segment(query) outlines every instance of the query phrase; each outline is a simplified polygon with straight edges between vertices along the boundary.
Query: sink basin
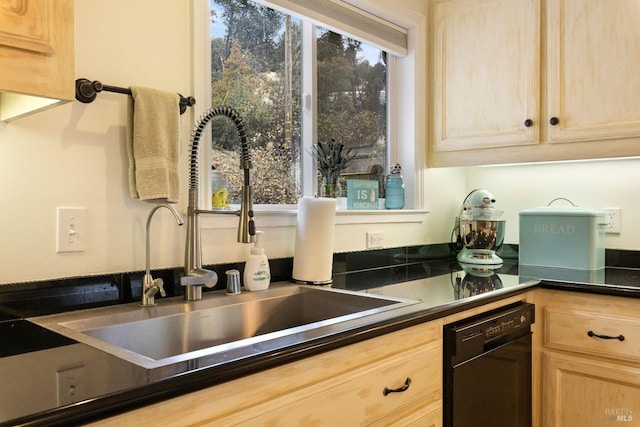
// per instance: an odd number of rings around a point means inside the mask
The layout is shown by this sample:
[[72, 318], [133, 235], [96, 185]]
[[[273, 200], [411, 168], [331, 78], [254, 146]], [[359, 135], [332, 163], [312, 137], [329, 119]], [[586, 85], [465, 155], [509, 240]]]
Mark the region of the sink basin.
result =
[[149, 369], [185, 361], [197, 359], [208, 364], [270, 350], [339, 331], [350, 321], [412, 304], [416, 301], [302, 285], [282, 285], [261, 292], [227, 296], [219, 292], [208, 293], [201, 301], [185, 302], [180, 299], [160, 300], [157, 307], [143, 308], [133, 304], [108, 308], [96, 309], [30, 319], [35, 322], [82, 342], [94, 346]]
[[[202, 349], [301, 326], [338, 318], [351, 314], [374, 310], [394, 304], [392, 300], [323, 291], [300, 287], [295, 293], [222, 306], [190, 312], [92, 329], [80, 330], [86, 334], [152, 359], [157, 360]], [[68, 323], [63, 326], [75, 329], [83, 324]]]

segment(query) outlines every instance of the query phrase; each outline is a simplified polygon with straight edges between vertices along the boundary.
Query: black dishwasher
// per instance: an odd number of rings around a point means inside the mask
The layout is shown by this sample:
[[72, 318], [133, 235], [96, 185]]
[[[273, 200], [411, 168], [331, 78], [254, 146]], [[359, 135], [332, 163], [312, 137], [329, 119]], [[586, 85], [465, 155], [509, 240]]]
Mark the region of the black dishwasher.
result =
[[443, 419], [445, 427], [530, 427], [532, 423], [531, 346], [531, 326], [534, 322], [534, 304], [519, 302], [444, 326], [444, 362], [443, 366], [444, 410]]

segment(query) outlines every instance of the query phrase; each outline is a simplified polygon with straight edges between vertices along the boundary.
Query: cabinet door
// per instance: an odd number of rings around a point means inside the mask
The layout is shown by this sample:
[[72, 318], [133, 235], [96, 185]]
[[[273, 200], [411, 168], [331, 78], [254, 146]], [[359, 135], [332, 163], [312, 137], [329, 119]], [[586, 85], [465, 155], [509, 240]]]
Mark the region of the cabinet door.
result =
[[543, 427], [567, 426], [598, 427], [609, 425], [640, 426], [640, 368], [632, 367], [545, 351], [543, 363]]
[[6, 2], [0, 6], [0, 26], [2, 30], [0, 33], [0, 46], [5, 46], [45, 54], [52, 54], [54, 50], [52, 45], [51, 28], [49, 24], [49, 18], [47, 10], [46, 0], [22, 0], [24, 1]]
[[411, 407], [406, 409], [411, 411], [410, 415], [402, 417], [392, 417], [386, 418], [374, 423], [370, 424], [371, 427], [387, 427], [391, 426], [396, 427], [441, 427], [443, 419], [441, 402], [439, 401], [428, 406], [416, 407]]
[[547, 124], [550, 117], [558, 117], [558, 123], [554, 126], [548, 125], [550, 142], [584, 141], [636, 137], [640, 136], [640, 59], [640, 8], [637, 0], [555, 0], [548, 3], [548, 111]]
[[10, 120], [31, 112], [47, 108], [64, 100], [68, 101], [74, 98], [75, 91], [74, 72], [74, 0], [16, 0], [0, 2], [0, 71], [0, 120]]
[[433, 142], [432, 156], [437, 157], [438, 152], [533, 144], [538, 143], [540, 101], [539, 96], [540, 66], [539, 62], [540, 40], [540, 0], [452, 0], [434, 2], [431, 11], [432, 45], [431, 59], [433, 120], [432, 124]]

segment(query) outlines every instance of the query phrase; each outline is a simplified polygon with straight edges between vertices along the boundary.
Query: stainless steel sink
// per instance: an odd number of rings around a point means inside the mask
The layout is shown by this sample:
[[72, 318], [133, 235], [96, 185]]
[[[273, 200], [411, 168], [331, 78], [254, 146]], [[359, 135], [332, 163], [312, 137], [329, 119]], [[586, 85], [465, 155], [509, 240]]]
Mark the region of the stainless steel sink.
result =
[[273, 287], [266, 291], [227, 296], [220, 292], [214, 292], [199, 301], [185, 302], [179, 299], [160, 300], [157, 307], [143, 308], [133, 304], [75, 312], [29, 319], [36, 323], [150, 369], [186, 361], [200, 360], [197, 365], [217, 363], [232, 358], [242, 357], [330, 334], [355, 326], [352, 321], [416, 303], [416, 301], [330, 289], [288, 284]]
[[303, 288], [299, 288], [295, 293], [222, 306], [179, 314], [91, 329], [82, 329], [85, 322], [67, 323], [63, 326], [80, 330], [86, 334], [152, 359], [157, 360], [206, 348], [280, 331], [377, 309], [394, 304], [392, 300]]

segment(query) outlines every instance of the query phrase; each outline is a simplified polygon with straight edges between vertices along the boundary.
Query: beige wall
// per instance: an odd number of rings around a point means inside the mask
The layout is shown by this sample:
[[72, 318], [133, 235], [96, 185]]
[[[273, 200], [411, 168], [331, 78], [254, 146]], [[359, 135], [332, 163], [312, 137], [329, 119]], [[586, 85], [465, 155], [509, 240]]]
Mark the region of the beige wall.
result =
[[[144, 229], [150, 205], [130, 198], [127, 191], [127, 163], [124, 143], [126, 96], [102, 92], [94, 103], [87, 105], [75, 102], [6, 124], [0, 122], [0, 284], [37, 280], [140, 270], [144, 269]], [[614, 205], [623, 208], [623, 234], [606, 239], [609, 247], [636, 249], [640, 247], [635, 241], [638, 231], [633, 219], [640, 203], [632, 184], [638, 181], [638, 160], [605, 163], [516, 167], [425, 170], [419, 187], [424, 196], [424, 206], [430, 211], [423, 222], [402, 223], [344, 224], [336, 226], [335, 252], [365, 249], [365, 231], [384, 231], [387, 247], [447, 242], [459, 204], [470, 189], [484, 187], [495, 193], [508, 221], [507, 242], [517, 242], [517, 210], [539, 205], [558, 195], [572, 198], [580, 205], [594, 207]], [[76, 0], [76, 76], [100, 80], [104, 83], [119, 86], [143, 85], [173, 91], [203, 99], [197, 88], [204, 87], [193, 80], [192, 17], [191, 2], [168, 0], [114, 0], [106, 3], [98, 0]], [[180, 267], [183, 262], [184, 230], [176, 226], [170, 214], [162, 209], [154, 217], [152, 225], [152, 268]], [[84, 206], [87, 211], [86, 251], [79, 253], [57, 254], [55, 250], [56, 210], [57, 206]], [[203, 232], [204, 264], [242, 261], [249, 248], [235, 242], [235, 230], [226, 219], [219, 219]], [[271, 258], [292, 256], [295, 236], [294, 220], [265, 228], [259, 225], [274, 222], [258, 216], [259, 226], [267, 231], [265, 249]], [[191, 108], [182, 118], [183, 187], [186, 191], [186, 155], [191, 127], [196, 118]], [[401, 4], [423, 13], [424, 3], [416, 0], [401, 0]], [[182, 209], [186, 203], [183, 191], [179, 205]], [[423, 142], [424, 130], [415, 133]], [[424, 120], [415, 120], [419, 127], [425, 125]]]
[[[124, 141], [126, 96], [104, 92], [91, 105], [75, 102], [8, 123], [0, 123], [0, 284], [65, 277], [144, 270], [145, 223], [151, 205], [130, 198], [127, 191], [127, 165]], [[116, 0], [106, 3], [98, 0], [75, 1], [76, 23], [76, 76], [100, 80], [106, 84], [121, 86], [141, 85], [174, 91], [204, 99], [194, 88], [203, 87], [193, 82], [191, 42], [192, 2], [169, 0]], [[366, 230], [384, 231], [388, 246], [441, 241], [447, 235], [437, 223], [338, 225], [336, 231], [336, 251], [364, 250]], [[152, 268], [180, 267], [183, 262], [184, 230], [176, 226], [169, 212], [160, 209], [155, 215], [152, 224]], [[56, 212], [57, 206], [81, 206], [86, 208], [86, 251], [78, 253], [59, 254], [55, 252]], [[220, 219], [221, 229], [208, 229], [203, 232], [204, 264], [244, 260], [249, 248], [235, 242], [235, 232], [226, 219]], [[289, 219], [289, 225], [266, 228], [265, 248], [270, 257], [292, 257], [295, 233], [294, 220]], [[183, 187], [186, 191], [187, 163], [186, 155], [191, 128], [196, 118], [190, 109], [182, 118]], [[442, 186], [428, 183], [430, 198], [428, 204], [439, 221], [439, 194], [449, 195]], [[182, 209], [186, 203], [183, 190], [179, 205]]]
[[[640, 182], [640, 159], [621, 159], [620, 160], [573, 162], [495, 167], [477, 167], [467, 169], [466, 178], [467, 189], [485, 188], [490, 190], [496, 198], [498, 207], [505, 211], [504, 217], [507, 221], [505, 241], [518, 244], [518, 213], [522, 210], [534, 207], [544, 206], [557, 197], [564, 197], [581, 207], [596, 209], [615, 207], [621, 208], [621, 234], [605, 234], [605, 247], [614, 249], [640, 250], [640, 226], [638, 222], [640, 206], [640, 200], [637, 183]], [[569, 203], [558, 201], [554, 205], [563, 206]]]

